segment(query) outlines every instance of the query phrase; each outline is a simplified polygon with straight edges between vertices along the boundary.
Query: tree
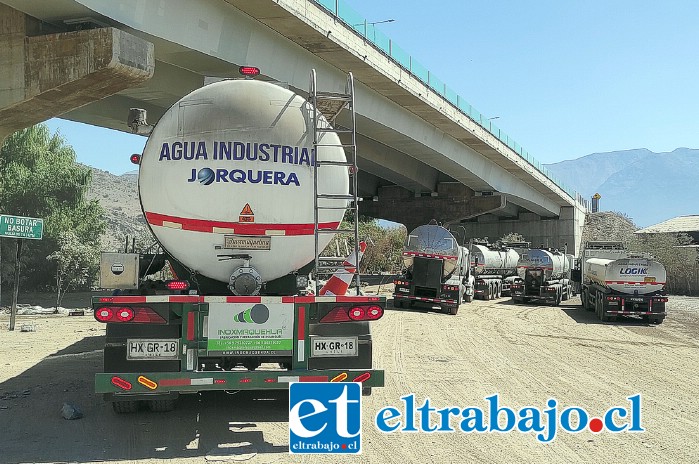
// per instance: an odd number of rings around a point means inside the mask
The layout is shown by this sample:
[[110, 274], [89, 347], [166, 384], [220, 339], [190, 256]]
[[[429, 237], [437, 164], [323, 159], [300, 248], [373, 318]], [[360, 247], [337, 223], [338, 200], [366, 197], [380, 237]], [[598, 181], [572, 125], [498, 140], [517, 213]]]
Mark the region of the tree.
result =
[[90, 244], [86, 244], [79, 240], [77, 236], [72, 231], [68, 231], [61, 234], [58, 241], [60, 248], [49, 255], [46, 259], [57, 263], [56, 272], [56, 312], [66, 292], [72, 287], [84, 286], [90, 282], [90, 277], [96, 273], [99, 261], [99, 250]]
[[[59, 134], [50, 134], [48, 127], [43, 124], [19, 131], [7, 138], [0, 151], [0, 212], [13, 215], [44, 218], [44, 238], [39, 241], [24, 240], [21, 265], [24, 275], [28, 276], [24, 284], [27, 289], [47, 289], [53, 287], [56, 267], [46, 265], [46, 257], [59, 248], [58, 240], [63, 232], [72, 231], [83, 244], [98, 247], [100, 236], [104, 230], [103, 210], [96, 201], [86, 201], [85, 196], [91, 180], [90, 169], [76, 163], [75, 152]], [[5, 257], [10, 256], [7, 243], [2, 243]]]

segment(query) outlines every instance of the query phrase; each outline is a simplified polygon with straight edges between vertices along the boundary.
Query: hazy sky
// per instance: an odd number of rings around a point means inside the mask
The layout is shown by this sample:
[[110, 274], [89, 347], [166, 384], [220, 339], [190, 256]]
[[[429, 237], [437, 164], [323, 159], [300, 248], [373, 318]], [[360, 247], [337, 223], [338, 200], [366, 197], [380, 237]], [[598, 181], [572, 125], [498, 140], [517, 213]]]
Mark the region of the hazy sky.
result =
[[[646, 147], [654, 152], [666, 152], [678, 147], [699, 148], [699, 1], [601, 0], [592, 1], [572, 0], [450, 0], [429, 2], [413, 0], [343, 0], [370, 22], [395, 20], [375, 26], [487, 117], [498, 117], [494, 122], [541, 162], [552, 163], [593, 153]], [[132, 169], [128, 156], [142, 150], [145, 138], [53, 119], [50, 128], [58, 128], [77, 151], [79, 161], [119, 174]]]

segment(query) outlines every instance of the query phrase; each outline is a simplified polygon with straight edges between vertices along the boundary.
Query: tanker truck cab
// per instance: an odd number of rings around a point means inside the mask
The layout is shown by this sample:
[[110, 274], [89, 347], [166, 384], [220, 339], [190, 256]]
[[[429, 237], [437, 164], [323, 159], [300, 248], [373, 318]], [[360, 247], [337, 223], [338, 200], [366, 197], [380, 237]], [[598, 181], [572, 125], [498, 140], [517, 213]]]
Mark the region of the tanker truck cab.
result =
[[648, 254], [630, 252], [622, 242], [587, 242], [581, 262], [582, 266], [582, 292], [581, 296], [583, 308], [594, 312], [601, 321], [606, 322], [614, 321], [620, 316], [640, 316], [646, 323], [661, 324], [666, 316], [667, 293], [665, 288], [666, 280], [666, 272], [664, 266]]
[[[153, 411], [172, 410], [179, 395], [215, 390], [224, 391], [286, 389], [292, 382], [360, 382], [365, 395], [384, 384], [384, 372], [373, 368], [371, 324], [384, 316], [385, 297], [359, 295], [359, 283], [355, 295], [344, 295], [345, 290], [311, 294], [307, 288], [311, 272], [319, 272], [319, 255], [337, 232], [348, 208], [357, 216], [356, 177], [356, 158], [348, 160], [343, 144], [318, 107], [288, 89], [268, 82], [245, 79], [217, 82], [191, 92], [169, 109], [153, 128], [139, 161], [139, 196], [144, 217], [162, 252], [147, 256], [134, 252], [102, 253], [99, 285], [113, 293], [92, 299], [95, 319], [106, 325], [103, 372], [96, 374], [96, 391], [112, 404], [116, 412], [133, 412], [146, 405]], [[354, 102], [352, 74], [348, 76], [347, 94], [328, 94], [324, 111], [342, 111]], [[177, 278], [167, 282], [148, 280], [167, 260]], [[312, 72], [310, 100], [322, 104]], [[361, 255], [355, 222], [353, 256]], [[352, 268], [348, 281], [359, 277]]]
[[416, 228], [408, 234], [402, 255], [405, 268], [403, 275], [394, 281], [394, 306], [398, 308], [407, 308], [418, 305], [427, 306], [438, 306], [448, 314], [455, 315], [463, 301], [470, 302], [473, 298], [473, 278], [469, 266], [469, 251], [460, 245], [456, 237], [447, 229], [436, 224], [427, 224]]
[[512, 298], [514, 303], [525, 303], [531, 301], [539, 301], [556, 306], [574, 296], [574, 287], [571, 278], [571, 269], [574, 261], [573, 256], [557, 250], [547, 249], [531, 249], [522, 254], [517, 265], [517, 271], [520, 279], [512, 285]]

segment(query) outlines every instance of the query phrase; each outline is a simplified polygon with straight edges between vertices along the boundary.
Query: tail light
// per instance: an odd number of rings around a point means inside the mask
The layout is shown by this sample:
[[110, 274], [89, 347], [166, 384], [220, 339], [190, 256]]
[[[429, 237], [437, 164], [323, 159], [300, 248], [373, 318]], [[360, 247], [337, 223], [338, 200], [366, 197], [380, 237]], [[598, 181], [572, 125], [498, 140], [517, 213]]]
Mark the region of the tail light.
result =
[[165, 283], [166, 287], [170, 290], [175, 291], [185, 291], [189, 289], [190, 287], [189, 282], [185, 280], [170, 280]]
[[606, 297], [607, 301], [619, 301], [620, 299], [619, 297], [613, 296], [608, 296]]
[[379, 320], [384, 314], [383, 308], [377, 305], [357, 305], [359, 306], [346, 307], [342, 306], [333, 308], [330, 312], [321, 318], [320, 323], [334, 323], [356, 321], [360, 321]]
[[260, 74], [260, 69], [256, 67], [248, 66], [240, 66], [239, 69], [240, 74], [246, 76], [256, 76]]
[[448, 291], [458, 291], [459, 287], [458, 286], [448, 285], [443, 285], [443, 290]]
[[94, 314], [95, 318], [100, 322], [107, 323], [139, 323], [162, 324], [168, 323], [162, 316], [149, 307], [99, 307]]

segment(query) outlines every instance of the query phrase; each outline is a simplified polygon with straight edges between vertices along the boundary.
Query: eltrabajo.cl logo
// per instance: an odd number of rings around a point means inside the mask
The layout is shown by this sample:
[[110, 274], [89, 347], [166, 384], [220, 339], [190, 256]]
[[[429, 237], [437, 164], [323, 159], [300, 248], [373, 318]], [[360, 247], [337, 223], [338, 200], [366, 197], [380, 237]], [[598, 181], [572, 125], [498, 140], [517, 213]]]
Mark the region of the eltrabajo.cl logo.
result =
[[361, 384], [352, 382], [298, 382], [290, 384], [289, 393], [289, 451], [293, 454], [361, 454]]

